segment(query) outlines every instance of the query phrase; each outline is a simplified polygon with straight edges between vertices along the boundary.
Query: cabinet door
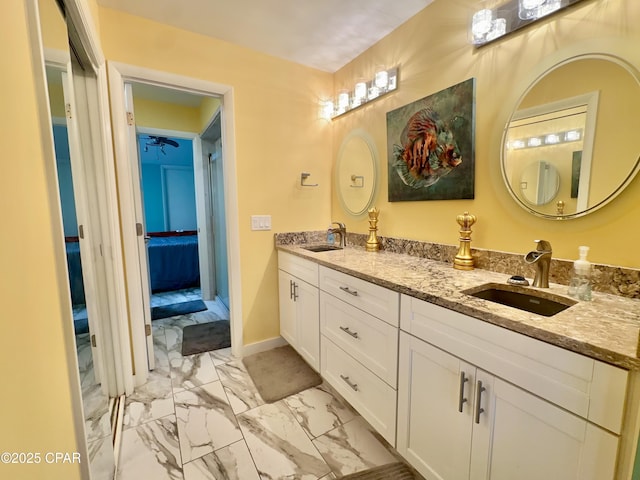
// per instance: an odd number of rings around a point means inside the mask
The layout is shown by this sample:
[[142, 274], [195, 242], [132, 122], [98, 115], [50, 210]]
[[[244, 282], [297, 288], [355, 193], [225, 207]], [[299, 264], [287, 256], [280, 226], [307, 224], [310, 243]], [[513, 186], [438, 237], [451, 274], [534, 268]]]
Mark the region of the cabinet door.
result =
[[400, 342], [398, 404], [398, 451], [428, 480], [468, 480], [472, 430], [473, 395], [475, 368], [453, 356], [401, 331]]
[[318, 372], [320, 368], [320, 362], [319, 358], [320, 346], [319, 303], [319, 293], [318, 288], [298, 279], [294, 278], [293, 295], [295, 304], [296, 326], [297, 333], [296, 348], [302, 357]]
[[279, 269], [279, 298], [280, 320], [280, 335], [291, 345], [296, 347], [297, 330], [296, 325], [296, 306], [293, 300], [294, 277]]
[[484, 391], [479, 404], [485, 411], [479, 417], [479, 423], [473, 423], [473, 432], [470, 480], [613, 480], [617, 449], [617, 437], [546, 401], [499, 379], [478, 371], [477, 379], [483, 382]]

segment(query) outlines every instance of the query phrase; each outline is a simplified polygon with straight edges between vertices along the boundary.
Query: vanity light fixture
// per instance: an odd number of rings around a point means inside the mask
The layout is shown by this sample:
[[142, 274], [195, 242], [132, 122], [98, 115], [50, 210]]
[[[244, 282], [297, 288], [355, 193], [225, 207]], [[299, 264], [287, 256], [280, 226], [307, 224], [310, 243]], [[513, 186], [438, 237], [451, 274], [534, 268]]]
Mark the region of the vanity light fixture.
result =
[[361, 80], [354, 84], [354, 88], [351, 92], [344, 90], [339, 93], [335, 102], [330, 100], [321, 102], [321, 114], [323, 118], [332, 119], [357, 108], [369, 102], [397, 89], [399, 67], [388, 69], [380, 68], [369, 81]]
[[473, 45], [479, 47], [528, 25], [538, 20], [583, 0], [510, 0], [492, 8], [482, 8], [474, 13], [471, 20], [470, 33], [470, 40]]
[[578, 141], [582, 139], [583, 133], [583, 129], [574, 129], [572, 130], [550, 133], [538, 136], [535, 136], [513, 140], [508, 143], [508, 148], [512, 150], [540, 147], [551, 145], [555, 145], [563, 143], [568, 143]]

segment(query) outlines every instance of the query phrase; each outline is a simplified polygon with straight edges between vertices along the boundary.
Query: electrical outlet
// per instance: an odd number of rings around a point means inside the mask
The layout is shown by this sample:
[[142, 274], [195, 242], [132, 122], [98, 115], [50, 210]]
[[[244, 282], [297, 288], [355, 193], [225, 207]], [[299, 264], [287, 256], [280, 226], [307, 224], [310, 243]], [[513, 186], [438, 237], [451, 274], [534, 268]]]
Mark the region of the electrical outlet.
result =
[[251, 215], [251, 230], [271, 230], [271, 215]]

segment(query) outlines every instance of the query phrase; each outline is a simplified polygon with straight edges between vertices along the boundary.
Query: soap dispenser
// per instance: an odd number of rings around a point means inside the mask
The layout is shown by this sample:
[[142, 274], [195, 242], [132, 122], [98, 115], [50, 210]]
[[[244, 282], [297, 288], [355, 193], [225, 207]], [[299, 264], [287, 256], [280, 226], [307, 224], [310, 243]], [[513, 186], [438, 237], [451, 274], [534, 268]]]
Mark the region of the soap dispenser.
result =
[[333, 231], [332, 226], [330, 225], [327, 231], [327, 244], [332, 245], [334, 245], [335, 241], [335, 237]]
[[573, 297], [579, 300], [587, 301], [591, 301], [591, 264], [587, 259], [587, 254], [589, 250], [589, 246], [579, 246], [579, 259], [574, 262], [573, 274], [569, 285], [568, 294]]

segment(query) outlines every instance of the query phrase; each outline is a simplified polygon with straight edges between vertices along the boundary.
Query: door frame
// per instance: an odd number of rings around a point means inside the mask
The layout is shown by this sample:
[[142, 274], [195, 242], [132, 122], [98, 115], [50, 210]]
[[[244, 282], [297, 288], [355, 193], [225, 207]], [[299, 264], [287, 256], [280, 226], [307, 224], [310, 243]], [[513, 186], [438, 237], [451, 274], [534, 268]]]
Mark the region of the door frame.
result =
[[[214, 262], [214, 254], [210, 242], [211, 233], [208, 228], [210, 223], [210, 209], [207, 203], [207, 199], [210, 194], [206, 174], [202, 151], [202, 134], [177, 130], [148, 127], [136, 126], [136, 133], [192, 140], [192, 149], [196, 202], [196, 210], [198, 234], [198, 253], [201, 288], [204, 300], [214, 299], [215, 295], [211, 298], [204, 298], [211, 296], [211, 292], [215, 292], [216, 288], [215, 272], [212, 266]], [[219, 114], [218, 109], [213, 117]]]
[[[125, 257], [125, 269], [128, 273], [137, 267], [136, 234], [135, 227], [133, 186], [131, 176], [131, 161], [127, 149], [127, 117], [124, 99], [124, 84], [128, 82], [152, 84], [161, 87], [204, 95], [221, 97], [224, 114], [222, 120], [223, 153], [225, 160], [224, 180], [225, 186], [225, 209], [227, 224], [227, 236], [229, 272], [230, 313], [232, 354], [241, 358], [243, 347], [242, 309], [239, 243], [239, 229], [234, 120], [234, 89], [230, 86], [121, 63], [109, 61], [108, 68], [116, 164], [121, 212], [121, 228]], [[132, 338], [132, 346], [136, 376], [141, 375], [146, 377], [147, 372], [146, 343], [143, 323], [131, 321], [130, 327]], [[141, 302], [142, 294], [138, 283], [128, 281], [127, 288], [130, 305]], [[132, 319], [136, 318], [132, 311]]]

